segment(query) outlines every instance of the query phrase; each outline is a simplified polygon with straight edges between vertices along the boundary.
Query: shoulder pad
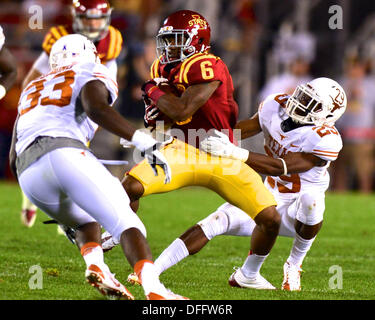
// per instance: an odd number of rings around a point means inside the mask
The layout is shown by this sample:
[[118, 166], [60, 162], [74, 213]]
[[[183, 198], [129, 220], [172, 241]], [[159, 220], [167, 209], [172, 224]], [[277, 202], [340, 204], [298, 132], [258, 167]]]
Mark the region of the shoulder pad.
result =
[[69, 33], [65, 27], [66, 26], [60, 25], [59, 26], [55, 26], [50, 28], [44, 39], [42, 46], [43, 50], [49, 55], [53, 44], [60, 38], [64, 36], [69, 34]]

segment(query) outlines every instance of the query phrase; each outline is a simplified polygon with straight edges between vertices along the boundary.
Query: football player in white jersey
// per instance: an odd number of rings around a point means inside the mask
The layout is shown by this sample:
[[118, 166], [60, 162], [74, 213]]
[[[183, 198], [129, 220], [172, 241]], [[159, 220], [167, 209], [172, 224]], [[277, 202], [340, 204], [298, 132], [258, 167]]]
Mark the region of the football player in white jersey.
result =
[[4, 97], [6, 93], [13, 85], [16, 80], [17, 74], [17, 69], [16, 62], [14, 58], [8, 49], [4, 46], [5, 38], [2, 27], [0, 25], [0, 76], [1, 74], [0, 81], [0, 100]]
[[[292, 249], [284, 265], [284, 279], [282, 285], [283, 290], [297, 291], [301, 289], [300, 279], [302, 263], [322, 225], [325, 206], [325, 192], [329, 185], [329, 175], [327, 168], [337, 157], [342, 147], [341, 137], [334, 125], [335, 121], [345, 112], [347, 100], [345, 92], [337, 82], [327, 78], [317, 78], [306, 84], [299, 85], [291, 96], [280, 94], [271, 95], [261, 104], [257, 113], [250, 119], [239, 122], [235, 127], [241, 130], [241, 138], [245, 139], [263, 131], [265, 139], [264, 146], [267, 155], [250, 152], [231, 144], [227, 136], [219, 132], [217, 137], [210, 137], [202, 142], [202, 148], [214, 155], [238, 159], [246, 159], [247, 164], [259, 173], [268, 175], [264, 183], [275, 197], [278, 204], [277, 209], [282, 218], [279, 235], [294, 238]], [[189, 229], [172, 243], [155, 261], [155, 265], [161, 273], [189, 255], [196, 253], [204, 247], [207, 242], [216, 236], [221, 235], [252, 236], [255, 225], [254, 221], [243, 211], [226, 202], [213, 213]], [[253, 270], [247, 258], [242, 267], [237, 269], [229, 278], [229, 284], [233, 286], [254, 288], [249, 280], [260, 270]], [[128, 280], [137, 281], [132, 274]]]
[[132, 267], [141, 275], [143, 288], [147, 299], [180, 299], [181, 297], [172, 293], [161, 283], [153, 265], [151, 252], [146, 239], [146, 230], [138, 216], [131, 210], [128, 197], [119, 180], [112, 175], [89, 150], [86, 145], [93, 137], [98, 125], [127, 140], [143, 153], [156, 174], [158, 165], [165, 174], [165, 183], [170, 182], [170, 170], [169, 166], [157, 148], [158, 144], [152, 137], [136, 129], [115, 110], [111, 106], [117, 98], [117, 84], [106, 67], [100, 64], [94, 44], [83, 35], [73, 34], [60, 38], [53, 46], [50, 57], [51, 72], [29, 83], [21, 95], [18, 108], [19, 114], [15, 126], [11, 155], [12, 169], [16, 172], [21, 188], [31, 201], [57, 222], [77, 230], [75, 239], [87, 266], [85, 275], [88, 282], [105, 295], [129, 299], [135, 299], [132, 295], [111, 273], [103, 258], [103, 251], [101, 245], [101, 225], [121, 242], [125, 255]]

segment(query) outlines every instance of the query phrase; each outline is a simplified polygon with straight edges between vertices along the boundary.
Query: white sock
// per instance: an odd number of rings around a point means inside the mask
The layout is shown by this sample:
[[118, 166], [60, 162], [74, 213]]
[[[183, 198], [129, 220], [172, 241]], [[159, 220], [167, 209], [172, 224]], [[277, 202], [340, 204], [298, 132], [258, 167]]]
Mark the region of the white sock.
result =
[[179, 262], [188, 256], [189, 256], [189, 253], [184, 242], [179, 238], [177, 238], [165, 249], [155, 261], [154, 264], [159, 275], [166, 270]]
[[260, 270], [263, 263], [264, 262], [268, 255], [259, 255], [252, 253], [250, 253], [246, 259], [242, 267], [241, 268], [242, 273], [248, 278], [256, 278], [259, 273]]
[[85, 262], [87, 267], [88, 267], [92, 264], [94, 264], [102, 268], [109, 270], [107, 266], [104, 262], [104, 256], [103, 251], [100, 245], [96, 245], [95, 247], [93, 243], [93, 246], [84, 246], [81, 250], [81, 253]]
[[290, 254], [287, 260], [287, 262], [294, 265], [301, 266], [304, 259], [307, 253], [310, 249], [316, 237], [313, 238], [309, 240], [305, 239], [304, 239], [296, 233], [296, 234]]
[[143, 265], [141, 272], [141, 276], [142, 286], [146, 295], [148, 295], [150, 292], [159, 293], [165, 294], [166, 289], [165, 288], [161, 283], [158, 276], [157, 270], [154, 264], [155, 263], [147, 262]]

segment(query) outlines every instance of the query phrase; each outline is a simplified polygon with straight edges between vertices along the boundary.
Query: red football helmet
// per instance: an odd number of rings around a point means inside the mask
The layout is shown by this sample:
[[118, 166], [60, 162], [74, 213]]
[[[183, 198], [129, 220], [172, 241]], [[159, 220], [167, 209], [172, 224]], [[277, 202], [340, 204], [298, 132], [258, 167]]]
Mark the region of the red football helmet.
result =
[[73, 29], [75, 33], [83, 34], [92, 41], [97, 41], [105, 37], [108, 32], [108, 28], [110, 24], [110, 20], [112, 8], [107, 0], [73, 0], [72, 12], [73, 20]]
[[172, 63], [182, 61], [196, 53], [207, 51], [210, 47], [210, 36], [211, 30], [207, 21], [203, 16], [196, 12], [188, 10], [182, 10], [174, 13], [167, 17], [163, 25], [160, 29], [156, 38], [157, 46], [157, 53], [162, 64]]

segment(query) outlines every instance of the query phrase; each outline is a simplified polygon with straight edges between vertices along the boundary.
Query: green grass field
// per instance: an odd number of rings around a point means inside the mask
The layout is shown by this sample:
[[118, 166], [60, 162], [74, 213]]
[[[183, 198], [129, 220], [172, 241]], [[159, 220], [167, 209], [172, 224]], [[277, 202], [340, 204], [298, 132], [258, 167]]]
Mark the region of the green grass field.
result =
[[[231, 288], [227, 281], [235, 266], [241, 266], [249, 250], [249, 239], [241, 237], [219, 237], [214, 239], [198, 254], [188, 258], [165, 272], [161, 277], [166, 286], [178, 293], [195, 300], [354, 300], [375, 300], [375, 285], [373, 278], [375, 267], [375, 195], [341, 194], [327, 194], [325, 220], [322, 230], [303, 264], [302, 292], [265, 291]], [[0, 183], [0, 300], [102, 300], [103, 296], [84, 282], [85, 264], [77, 249], [63, 236], [57, 234], [55, 225], [45, 225], [41, 222], [48, 219], [47, 215], [39, 211], [37, 220], [33, 228], [29, 229], [21, 224], [19, 214], [21, 199], [20, 189], [13, 183]], [[142, 199], [139, 213], [148, 231], [148, 237], [155, 259], [164, 248], [189, 227], [216, 209], [224, 201], [215, 194], [202, 188], [193, 188], [162, 195], [154, 195]], [[291, 247], [292, 239], [280, 237], [262, 268], [262, 274], [275, 286], [280, 287], [282, 280], [282, 267]], [[122, 254], [122, 249], [118, 247], [105, 254], [106, 261], [119, 280], [125, 282], [127, 276], [132, 270]], [[31, 266], [39, 265], [42, 269], [42, 289], [31, 289], [29, 285], [35, 274]], [[331, 289], [329, 283], [337, 284], [333, 277], [338, 274], [329, 272], [333, 265], [342, 269], [342, 289]], [[127, 286], [137, 299], [143, 300], [144, 296], [141, 287]]]

